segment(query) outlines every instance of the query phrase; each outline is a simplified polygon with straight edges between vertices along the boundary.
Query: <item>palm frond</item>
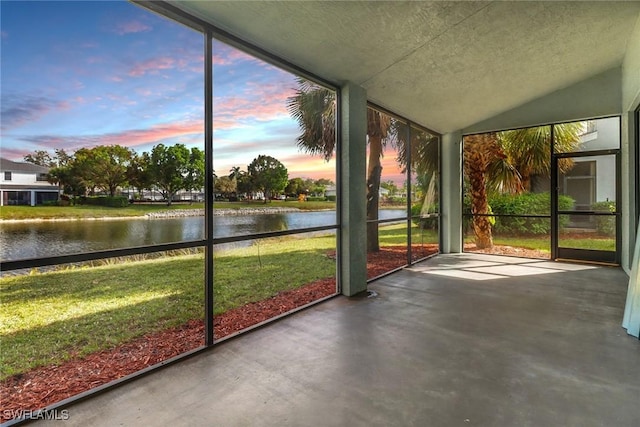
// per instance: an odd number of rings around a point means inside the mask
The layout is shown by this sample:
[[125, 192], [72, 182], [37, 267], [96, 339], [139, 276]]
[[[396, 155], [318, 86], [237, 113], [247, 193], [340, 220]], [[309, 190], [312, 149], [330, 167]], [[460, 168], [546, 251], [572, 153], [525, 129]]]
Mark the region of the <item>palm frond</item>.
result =
[[334, 92], [299, 77], [295, 95], [287, 99], [287, 109], [292, 117], [296, 120], [302, 133], [297, 138], [297, 145], [303, 150], [313, 155], [322, 155], [324, 159], [328, 161], [333, 157], [336, 146], [336, 97]]

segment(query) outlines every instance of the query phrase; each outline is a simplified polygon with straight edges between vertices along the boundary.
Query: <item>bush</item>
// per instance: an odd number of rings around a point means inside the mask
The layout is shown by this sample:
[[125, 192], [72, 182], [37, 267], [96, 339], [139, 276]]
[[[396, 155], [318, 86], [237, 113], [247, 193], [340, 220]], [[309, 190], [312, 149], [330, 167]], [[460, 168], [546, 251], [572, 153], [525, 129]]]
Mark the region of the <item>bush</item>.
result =
[[[420, 229], [424, 229], [435, 230], [438, 228], [438, 217], [424, 218], [420, 217], [422, 208], [422, 204], [416, 204], [411, 207], [411, 215], [413, 223], [417, 225]], [[429, 207], [428, 211], [435, 215], [438, 213], [438, 204], [436, 203]]]
[[334, 195], [329, 195], [331, 196], [326, 196], [326, 200], [328, 201], [335, 202], [337, 199], [338, 198]]
[[[518, 195], [503, 194], [495, 195], [489, 198], [488, 202], [493, 212], [497, 215], [550, 215], [550, 197], [549, 193], [523, 193]], [[504, 217], [496, 216], [493, 229], [496, 233], [503, 234], [528, 235], [542, 235], [550, 233], [551, 221], [546, 218], [512, 217]], [[571, 197], [565, 196], [559, 196], [558, 201], [558, 210], [569, 210], [572, 208], [574, 201]], [[561, 216], [559, 225], [560, 229], [564, 228], [568, 223], [569, 218], [566, 216]]]
[[[538, 218], [518, 217], [518, 215], [550, 215], [550, 197], [549, 192], [543, 193], [523, 193], [518, 195], [506, 194], [499, 194], [490, 196], [488, 202], [492, 213], [496, 214], [493, 230], [497, 233], [501, 234], [524, 235], [542, 235], [550, 233], [551, 221], [547, 218]], [[561, 195], [558, 199], [558, 210], [571, 210], [575, 201], [570, 197]], [[471, 213], [471, 203], [469, 197], [465, 195], [463, 208], [465, 213]], [[561, 230], [568, 225], [569, 217], [563, 214], [560, 218], [559, 226]], [[502, 217], [498, 215], [516, 215], [512, 217]]]
[[306, 201], [325, 201], [325, 197], [324, 196], [320, 197], [313, 196], [307, 196], [306, 199]]
[[[596, 225], [597, 231], [600, 235], [607, 236], [615, 236], [616, 232], [616, 222], [614, 216], [596, 216]], [[613, 201], [604, 201], [592, 204], [592, 210], [599, 212], [603, 212], [612, 213], [616, 212], [616, 203]]]
[[118, 207], [126, 207], [129, 205], [129, 201], [127, 197], [121, 196], [113, 196], [115, 197], [107, 196], [96, 196], [92, 197], [81, 197], [78, 204], [90, 205], [95, 206]]

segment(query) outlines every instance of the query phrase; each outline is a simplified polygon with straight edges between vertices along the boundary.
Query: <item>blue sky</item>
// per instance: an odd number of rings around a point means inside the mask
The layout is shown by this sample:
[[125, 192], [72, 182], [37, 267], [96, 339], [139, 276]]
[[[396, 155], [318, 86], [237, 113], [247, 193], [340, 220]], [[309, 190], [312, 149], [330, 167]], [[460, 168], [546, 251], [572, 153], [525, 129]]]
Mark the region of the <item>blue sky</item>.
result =
[[[61, 148], [71, 152], [81, 147], [117, 144], [127, 146], [139, 152], [148, 151], [158, 143], [203, 147], [203, 37], [200, 33], [124, 1], [2, 1], [1, 6], [1, 156], [18, 161], [28, 152]], [[333, 163], [299, 152], [295, 142], [299, 129], [286, 110], [286, 100], [297, 86], [295, 76], [219, 42], [214, 42], [214, 167], [219, 175], [225, 175], [232, 166], [244, 168], [259, 154], [271, 155], [284, 163], [292, 176], [335, 179]]]

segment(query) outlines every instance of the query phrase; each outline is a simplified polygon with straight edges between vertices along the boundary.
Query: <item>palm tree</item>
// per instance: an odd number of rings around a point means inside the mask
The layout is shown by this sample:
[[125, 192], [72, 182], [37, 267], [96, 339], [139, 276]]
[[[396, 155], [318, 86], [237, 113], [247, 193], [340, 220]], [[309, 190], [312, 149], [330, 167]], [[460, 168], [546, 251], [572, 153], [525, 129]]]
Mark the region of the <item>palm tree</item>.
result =
[[473, 215], [472, 226], [474, 233], [476, 247], [480, 249], [491, 248], [493, 245], [491, 225], [491, 217], [485, 216], [491, 213], [488, 201], [488, 190], [492, 187], [505, 192], [517, 192], [521, 190], [521, 179], [517, 171], [508, 161], [508, 157], [500, 145], [497, 133], [491, 133], [471, 135], [465, 137], [463, 154], [465, 167], [464, 172], [469, 182], [471, 205], [471, 211]]
[[241, 173], [241, 168], [237, 166], [233, 166], [230, 170], [229, 178], [235, 181], [240, 177]]
[[[298, 88], [295, 95], [287, 99], [287, 107], [291, 115], [298, 123], [302, 133], [297, 139], [298, 147], [311, 155], [322, 155], [326, 161], [330, 160], [334, 155], [336, 140], [335, 124], [336, 112], [336, 98], [334, 93], [329, 90], [304, 79], [298, 79]], [[382, 169], [381, 162], [385, 146], [389, 143], [397, 146], [396, 129], [392, 118], [368, 107], [367, 114], [367, 139], [369, 147], [369, 154], [367, 172], [367, 252], [379, 252], [378, 225], [375, 221], [378, 219], [378, 208], [380, 181]]]
[[[476, 246], [480, 249], [491, 248], [493, 244], [491, 229], [492, 217], [486, 215], [492, 214], [488, 201], [488, 191], [495, 191], [514, 194], [531, 190], [531, 177], [537, 175], [549, 177], [551, 169], [551, 126], [538, 127], [466, 136], [464, 140], [464, 172], [470, 186], [471, 212], [474, 216], [472, 222]], [[579, 137], [583, 129], [582, 123], [568, 123], [554, 126], [554, 148], [556, 152], [569, 152], [577, 150], [581, 143]], [[561, 172], [566, 172], [573, 167], [573, 161], [569, 159], [559, 159], [558, 166]]]
[[[498, 132], [499, 143], [507, 155], [509, 162], [520, 172], [523, 190], [531, 191], [531, 176], [538, 175], [548, 177], [551, 169], [551, 155], [550, 151], [551, 129], [550, 125], [537, 127]], [[554, 125], [554, 149], [556, 153], [560, 153], [576, 151], [581, 144], [580, 136], [584, 130], [582, 122]], [[566, 173], [573, 167], [574, 163], [572, 159], [562, 158], [557, 160], [560, 172]]]

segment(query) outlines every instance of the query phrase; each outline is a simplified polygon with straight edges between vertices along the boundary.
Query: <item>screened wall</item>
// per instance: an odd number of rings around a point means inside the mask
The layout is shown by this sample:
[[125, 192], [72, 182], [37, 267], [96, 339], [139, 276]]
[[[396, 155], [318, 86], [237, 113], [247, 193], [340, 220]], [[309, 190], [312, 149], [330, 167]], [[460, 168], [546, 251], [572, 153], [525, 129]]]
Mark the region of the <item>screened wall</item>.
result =
[[0, 229], [2, 270], [0, 282], [2, 349], [1, 354], [3, 421], [20, 418], [36, 410], [189, 354], [231, 335], [337, 294], [338, 249], [337, 91], [252, 55], [242, 43], [224, 38], [207, 25], [184, 16], [171, 15], [181, 23], [127, 2], [3, 3], [3, 31], [11, 35], [11, 44], [3, 44], [3, 155], [49, 167], [49, 180], [60, 186], [60, 199], [39, 213], [49, 220], [16, 221]]
[[463, 220], [464, 250], [534, 258], [587, 260], [615, 263], [619, 261], [619, 210], [616, 202], [619, 198], [620, 121], [618, 117], [606, 118], [464, 136], [464, 181]]
[[372, 279], [438, 253], [439, 241], [440, 139], [438, 135], [382, 109], [374, 105], [369, 105], [367, 115], [367, 226], [368, 278]]

